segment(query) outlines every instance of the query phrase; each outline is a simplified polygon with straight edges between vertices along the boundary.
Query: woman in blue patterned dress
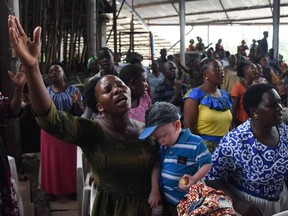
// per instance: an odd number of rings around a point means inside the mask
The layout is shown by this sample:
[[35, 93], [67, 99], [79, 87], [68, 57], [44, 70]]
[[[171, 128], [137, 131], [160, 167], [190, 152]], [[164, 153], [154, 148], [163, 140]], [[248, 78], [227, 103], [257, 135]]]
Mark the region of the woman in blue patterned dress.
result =
[[243, 105], [249, 119], [239, 126], [224, 136], [212, 156], [213, 167], [206, 177], [206, 183], [214, 188], [223, 190], [226, 194], [232, 198], [234, 207], [241, 215], [250, 215], [256, 216], [260, 215], [269, 216], [288, 209], [288, 196], [286, 184], [288, 177], [288, 126], [282, 122], [282, 111], [281, 99], [278, 93], [273, 86], [266, 84], [257, 84], [248, 88], [243, 98]]
[[[65, 195], [70, 194], [72, 195], [76, 193], [76, 154], [77, 150], [76, 146], [68, 144], [52, 136], [43, 130], [41, 130], [41, 160], [40, 184], [41, 188], [49, 194], [49, 200], [55, 200], [57, 195]], [[52, 84], [46, 88], [58, 111], [66, 111], [73, 115], [80, 116], [83, 112], [82, 96], [79, 90], [75, 86], [65, 83], [64, 78], [65, 78], [63, 66], [57, 62], [52, 62], [49, 68], [48, 73], [51, 83]]]

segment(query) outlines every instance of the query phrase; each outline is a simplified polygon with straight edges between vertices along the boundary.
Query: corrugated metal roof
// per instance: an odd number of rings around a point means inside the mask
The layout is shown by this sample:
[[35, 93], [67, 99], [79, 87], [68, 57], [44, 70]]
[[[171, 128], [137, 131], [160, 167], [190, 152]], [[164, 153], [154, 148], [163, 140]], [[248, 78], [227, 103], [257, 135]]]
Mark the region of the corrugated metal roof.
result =
[[[273, 0], [189, 0], [185, 0], [185, 12], [186, 26], [217, 25], [273, 25]], [[149, 28], [153, 28], [155, 47], [155, 53], [159, 53], [159, 50], [164, 47], [172, 47], [174, 42], [172, 42], [160, 36], [155, 27], [160, 26], [179, 26], [179, 1], [167, 0], [117, 0], [117, 5], [119, 16], [117, 20], [117, 30], [120, 32], [127, 32], [131, 31], [131, 18], [133, 13], [134, 26], [133, 27], [135, 32], [149, 31]], [[148, 57], [149, 53], [149, 34], [133, 34], [134, 38], [134, 48]], [[288, 0], [280, 0], [280, 25], [288, 24]], [[128, 33], [126, 36], [122, 35], [121, 40], [121, 50], [129, 50], [129, 43], [127, 46], [123, 45], [130, 41]], [[109, 15], [111, 19], [107, 24], [107, 29], [112, 29], [112, 16], [110, 13]], [[113, 37], [110, 38], [112, 39], [108, 41], [108, 45], [113, 45]], [[179, 51], [179, 45], [174, 47], [174, 52]], [[121, 3], [123, 6], [120, 12]], [[171, 32], [172, 34], [176, 32]]]
[[[117, 51], [124, 53], [132, 50], [141, 54], [146, 59], [151, 59], [151, 41], [153, 41], [155, 53], [158, 57], [161, 48], [171, 49], [169, 53], [174, 53], [180, 50], [180, 46], [178, 42], [180, 38], [179, 21], [179, 0], [116, 0], [117, 10], [118, 17], [116, 21], [117, 25]], [[99, 0], [93, 1], [73, 0], [61, 1], [61, 8], [58, 1], [44, 0], [46, 1], [29, 1], [27, 6], [24, 1], [19, 1], [20, 5], [22, 20], [26, 31], [31, 34], [36, 25], [43, 25], [43, 34], [52, 35], [45, 38], [41, 38], [47, 42], [46, 46], [48, 47], [52, 41], [57, 40], [55, 44], [62, 41], [53, 33], [53, 28], [59, 28], [62, 32], [62, 36], [66, 37], [63, 41], [69, 41], [72, 37], [66, 36], [76, 29], [77, 43], [77, 54], [82, 55], [82, 49], [87, 41], [87, 7], [91, 7], [90, 3], [98, 2], [97, 15], [108, 17], [106, 24], [108, 47], [114, 50], [113, 19], [112, 0]], [[271, 25], [273, 22], [273, 0], [185, 0], [186, 33], [191, 32], [189, 36], [195, 33], [199, 26], [212, 26], [211, 29], [224, 25], [236, 26], [241, 25]], [[288, 0], [281, 0], [280, 17], [280, 25], [288, 25]], [[218, 39], [206, 37], [205, 44], [211, 43], [211, 41], [215, 43]], [[56, 47], [54, 52], [57, 57], [60, 52], [61, 47]], [[260, 39], [261, 33], [252, 37], [256, 39]], [[45, 49], [44, 52], [50, 53], [50, 49]], [[150, 38], [150, 32], [153, 32], [153, 38]], [[66, 49], [62, 55], [66, 55], [68, 51]], [[171, 40], [171, 35], [177, 39]], [[163, 34], [165, 28], [169, 30]], [[268, 38], [272, 39], [272, 33]], [[253, 40], [248, 37], [247, 41]], [[199, 35], [193, 35], [194, 38]]]
[[[189, 25], [198, 25], [229, 24], [272, 24], [273, 0], [194, 0], [185, 0], [185, 9], [186, 23]], [[127, 10], [127, 5], [129, 5], [145, 22], [148, 26], [155, 25], [179, 25], [179, 1], [170, 1], [160, 0], [156, 1], [144, 0], [126, 0], [125, 3], [124, 10]], [[287, 18], [285, 19], [281, 19], [281, 23], [287, 23], [288, 11], [288, 0], [281, 0], [281, 18]], [[122, 0], [117, 0], [120, 4]]]

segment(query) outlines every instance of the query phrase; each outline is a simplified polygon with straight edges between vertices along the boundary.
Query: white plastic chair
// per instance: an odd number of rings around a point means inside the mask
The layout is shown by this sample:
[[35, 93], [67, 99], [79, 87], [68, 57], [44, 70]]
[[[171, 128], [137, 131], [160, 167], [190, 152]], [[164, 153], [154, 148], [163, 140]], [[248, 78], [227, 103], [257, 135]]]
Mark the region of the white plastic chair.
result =
[[94, 201], [97, 191], [97, 189], [95, 185], [94, 186], [94, 181], [93, 181], [91, 186], [90, 199], [90, 215], [92, 215], [93, 205]]
[[18, 207], [19, 207], [20, 216], [24, 216], [24, 210], [22, 196], [20, 192], [19, 185], [18, 176], [16, 167], [14, 158], [10, 156], [8, 156], [8, 159], [11, 172], [12, 184], [13, 187], [15, 191], [17, 198]]
[[280, 212], [276, 214], [272, 215], [273, 216], [288, 216], [288, 210], [285, 211], [281, 212]]
[[90, 211], [90, 199], [91, 187], [89, 184], [90, 173], [89, 172], [86, 176], [84, 169], [84, 160], [83, 153], [80, 147], [77, 147], [77, 182], [78, 210], [78, 215], [82, 216], [86, 216], [89, 215]]

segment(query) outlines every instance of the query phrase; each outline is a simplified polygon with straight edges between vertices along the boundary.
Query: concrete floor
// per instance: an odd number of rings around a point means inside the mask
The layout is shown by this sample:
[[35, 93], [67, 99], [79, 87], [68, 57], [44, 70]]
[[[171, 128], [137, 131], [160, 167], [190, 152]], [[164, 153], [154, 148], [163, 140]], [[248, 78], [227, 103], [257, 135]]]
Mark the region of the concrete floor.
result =
[[[18, 172], [19, 180], [19, 185], [24, 207], [24, 212], [25, 216], [78, 216], [78, 210], [77, 201], [69, 199], [65, 197], [61, 197], [56, 201], [50, 202], [47, 198], [46, 193], [42, 190], [38, 188], [39, 163], [39, 159], [37, 158], [35, 154], [26, 154], [22, 156], [23, 167], [23, 171], [19, 176]], [[21, 180], [24, 176], [28, 177], [26, 181]]]
[[34, 206], [33, 202], [31, 202], [30, 185], [30, 181], [28, 180], [24, 181], [19, 181], [20, 192], [22, 196], [23, 204], [24, 208], [24, 212], [25, 216], [35, 216], [34, 207]]

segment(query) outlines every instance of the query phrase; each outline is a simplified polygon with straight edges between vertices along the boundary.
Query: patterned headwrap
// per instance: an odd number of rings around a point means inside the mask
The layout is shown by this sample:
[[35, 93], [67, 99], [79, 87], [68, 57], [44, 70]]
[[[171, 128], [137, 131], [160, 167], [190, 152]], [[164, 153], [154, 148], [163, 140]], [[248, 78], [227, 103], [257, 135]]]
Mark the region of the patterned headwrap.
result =
[[87, 65], [87, 69], [91, 69], [92, 66], [97, 59], [97, 57], [95, 56], [91, 56], [88, 60]]

